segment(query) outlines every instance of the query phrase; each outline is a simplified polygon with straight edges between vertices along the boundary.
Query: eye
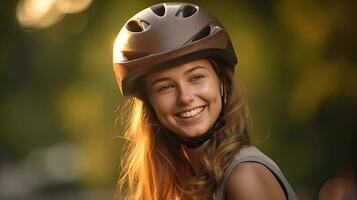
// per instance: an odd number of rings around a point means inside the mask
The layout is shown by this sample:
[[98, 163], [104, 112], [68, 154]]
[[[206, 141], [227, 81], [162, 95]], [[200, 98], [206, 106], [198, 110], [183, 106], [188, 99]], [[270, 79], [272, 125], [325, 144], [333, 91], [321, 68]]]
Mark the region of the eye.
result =
[[192, 76], [191, 79], [193, 81], [197, 81], [203, 79], [205, 76], [201, 74], [196, 74]]
[[167, 90], [173, 87], [173, 85], [171, 84], [166, 84], [164, 85], [160, 85], [157, 90], [157, 92], [162, 92]]

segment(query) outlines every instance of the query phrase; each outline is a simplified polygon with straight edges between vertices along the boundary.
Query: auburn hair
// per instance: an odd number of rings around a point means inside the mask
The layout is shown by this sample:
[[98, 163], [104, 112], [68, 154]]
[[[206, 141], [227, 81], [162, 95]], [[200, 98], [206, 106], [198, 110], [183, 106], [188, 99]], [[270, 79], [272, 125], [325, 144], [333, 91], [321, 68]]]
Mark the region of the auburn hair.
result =
[[199, 199], [212, 199], [213, 194], [218, 188], [222, 182], [225, 171], [232, 160], [234, 155], [240, 150], [242, 146], [251, 144], [249, 111], [244, 90], [234, 77], [234, 73], [232, 69], [214, 61], [210, 61], [223, 84], [227, 101], [224, 106], [224, 115], [225, 125], [217, 132], [213, 138], [209, 140], [209, 144], [202, 157], [202, 161], [204, 168], [200, 174], [195, 174], [189, 162], [182, 145], [178, 145], [169, 137], [167, 129], [160, 124], [150, 104], [145, 96], [145, 91], [139, 91], [137, 97], [132, 97], [124, 107], [129, 110], [130, 115], [126, 124], [124, 135], [127, 141], [121, 163], [121, 171], [116, 194], [114, 199], [151, 200], [169, 200], [178, 199], [182, 200]]

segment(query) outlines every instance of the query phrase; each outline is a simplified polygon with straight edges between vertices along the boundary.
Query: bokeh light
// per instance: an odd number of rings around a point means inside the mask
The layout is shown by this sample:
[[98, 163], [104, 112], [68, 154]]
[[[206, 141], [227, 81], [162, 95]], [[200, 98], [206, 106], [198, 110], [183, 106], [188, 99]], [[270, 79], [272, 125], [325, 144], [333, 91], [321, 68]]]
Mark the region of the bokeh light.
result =
[[29, 28], [46, 28], [51, 26], [61, 21], [66, 14], [72, 14], [76, 13], [81, 12], [88, 8], [92, 2], [92, 0], [20, 0], [18, 3], [16, 13], [17, 19], [21, 26]]

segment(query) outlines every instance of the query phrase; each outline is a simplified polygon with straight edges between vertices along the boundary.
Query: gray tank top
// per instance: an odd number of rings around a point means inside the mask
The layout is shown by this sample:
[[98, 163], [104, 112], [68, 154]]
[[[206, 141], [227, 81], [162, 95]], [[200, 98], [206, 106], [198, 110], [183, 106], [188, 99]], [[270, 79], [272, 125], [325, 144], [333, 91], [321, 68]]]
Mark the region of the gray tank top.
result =
[[291, 186], [279, 168], [276, 163], [263, 153], [254, 146], [245, 146], [235, 155], [231, 163], [225, 172], [223, 181], [221, 185], [213, 196], [213, 200], [225, 200], [226, 194], [226, 187], [229, 176], [238, 165], [243, 162], [254, 162], [259, 163], [263, 165], [269, 169], [275, 176], [284, 190], [287, 200], [296, 200], [297, 197]]

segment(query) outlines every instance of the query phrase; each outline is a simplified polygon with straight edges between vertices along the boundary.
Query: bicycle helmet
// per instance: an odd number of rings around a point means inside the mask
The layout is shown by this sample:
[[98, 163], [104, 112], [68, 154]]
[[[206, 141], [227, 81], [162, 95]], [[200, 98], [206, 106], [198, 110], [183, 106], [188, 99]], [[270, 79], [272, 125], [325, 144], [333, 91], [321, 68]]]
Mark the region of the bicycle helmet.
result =
[[126, 96], [135, 95], [135, 89], [138, 78], [154, 70], [166, 67], [174, 66], [192, 60], [200, 58], [207, 57], [223, 62], [233, 70], [238, 61], [230, 39], [225, 29], [218, 20], [204, 9], [196, 5], [188, 3], [169, 2], [157, 4], [143, 10], [129, 19], [121, 29], [115, 41], [113, 52], [113, 66], [116, 77], [121, 93]]

